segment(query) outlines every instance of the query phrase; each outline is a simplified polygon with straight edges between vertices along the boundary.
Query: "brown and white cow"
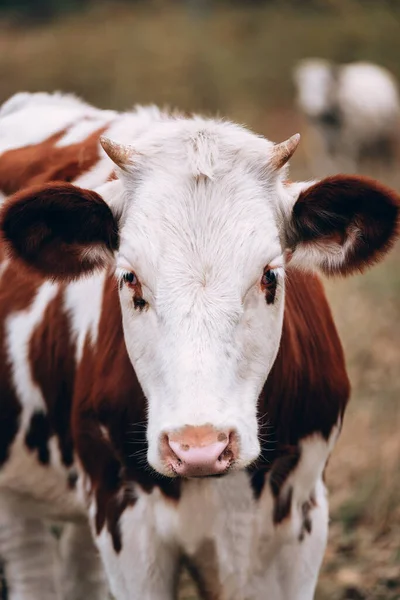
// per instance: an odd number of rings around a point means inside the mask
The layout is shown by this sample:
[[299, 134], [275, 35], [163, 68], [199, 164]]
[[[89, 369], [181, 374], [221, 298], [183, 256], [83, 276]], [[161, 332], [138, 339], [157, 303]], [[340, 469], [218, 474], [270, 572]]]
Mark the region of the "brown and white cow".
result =
[[[357, 271], [382, 258], [396, 237], [400, 202], [397, 194], [372, 180], [338, 175], [315, 183], [288, 183], [285, 165], [297, 146], [298, 136], [277, 145], [227, 121], [166, 115], [151, 107], [123, 114], [99, 111], [69, 96], [21, 94], [8, 101], [0, 111], [0, 189], [5, 197], [1, 214], [0, 351], [0, 552], [5, 564], [11, 600], [104, 599], [106, 592], [95, 550], [99, 550], [109, 586], [116, 600], [165, 600], [174, 598], [177, 569], [183, 559], [192, 569], [204, 598], [239, 600], [311, 600], [327, 539], [328, 509], [323, 471], [339, 432], [350, 390], [342, 350], [316, 269], [335, 276]], [[68, 521], [61, 541], [62, 573], [52, 571], [52, 541], [45, 520]]]

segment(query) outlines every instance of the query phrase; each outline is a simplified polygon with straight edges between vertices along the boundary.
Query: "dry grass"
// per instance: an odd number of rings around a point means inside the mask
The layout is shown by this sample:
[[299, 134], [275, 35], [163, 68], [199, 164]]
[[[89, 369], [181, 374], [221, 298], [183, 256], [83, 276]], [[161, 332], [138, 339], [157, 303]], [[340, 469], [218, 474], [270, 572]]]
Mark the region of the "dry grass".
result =
[[[68, 17], [47, 27], [27, 30], [0, 23], [0, 101], [21, 89], [73, 91], [100, 106], [126, 109], [134, 102], [168, 104], [188, 110], [218, 112], [250, 125], [273, 139], [282, 139], [302, 126], [292, 109], [291, 67], [299, 57], [310, 55], [331, 57], [338, 60], [371, 59], [387, 66], [400, 78], [400, 19], [380, 2], [371, 3], [368, 12], [351, 0], [336, 0], [334, 9], [306, 14], [275, 7], [249, 11], [219, 9], [211, 16], [198, 20], [172, 5], [144, 10], [123, 5], [101, 6], [84, 15]], [[393, 600], [400, 598], [400, 391], [400, 246], [386, 262], [363, 276], [327, 282], [327, 288], [345, 348], [353, 387], [353, 398], [346, 416], [343, 433], [329, 468], [328, 480], [331, 491], [332, 521], [330, 541], [317, 596], [318, 600], [369, 599]], [[301, 151], [294, 162], [293, 176], [308, 177]], [[196, 597], [190, 583], [183, 582], [181, 600], [192, 600]], [[400, 187], [398, 174], [384, 174], [395, 187]]]

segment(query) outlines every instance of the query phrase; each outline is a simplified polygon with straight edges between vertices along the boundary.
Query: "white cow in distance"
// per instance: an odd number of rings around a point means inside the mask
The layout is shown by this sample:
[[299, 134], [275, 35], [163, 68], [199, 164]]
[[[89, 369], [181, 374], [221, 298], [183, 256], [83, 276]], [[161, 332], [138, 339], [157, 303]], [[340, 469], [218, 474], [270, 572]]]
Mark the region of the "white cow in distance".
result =
[[297, 93], [297, 106], [308, 121], [311, 137], [320, 147], [319, 153], [314, 146], [309, 152], [311, 168], [318, 175], [336, 170], [340, 168], [349, 171], [357, 171], [375, 165], [393, 167], [396, 158], [400, 129], [400, 101], [397, 83], [392, 74], [382, 67], [365, 62], [358, 62], [340, 65], [321, 59], [306, 59], [299, 62], [294, 69], [293, 76]]

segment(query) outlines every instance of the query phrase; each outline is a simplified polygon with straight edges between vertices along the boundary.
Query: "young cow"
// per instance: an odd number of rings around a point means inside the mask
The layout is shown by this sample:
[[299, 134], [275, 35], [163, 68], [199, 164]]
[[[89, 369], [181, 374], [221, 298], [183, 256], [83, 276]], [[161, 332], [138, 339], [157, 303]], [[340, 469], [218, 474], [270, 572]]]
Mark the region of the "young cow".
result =
[[[1, 214], [0, 359], [0, 553], [4, 561], [11, 600], [54, 600], [59, 592], [70, 600], [105, 598], [106, 590], [94, 547], [99, 550], [110, 589], [117, 600], [166, 600], [174, 597], [179, 563], [184, 560], [194, 575], [203, 598], [233, 600], [311, 600], [327, 539], [328, 507], [323, 477], [324, 469], [339, 432], [350, 389], [342, 350], [316, 269], [330, 275], [347, 275], [381, 259], [395, 239], [400, 201], [396, 193], [369, 179], [335, 176], [316, 183], [289, 183], [285, 166], [298, 144], [298, 135], [277, 145], [229, 122], [164, 114], [151, 107], [124, 114], [97, 110], [71, 97], [21, 94], [11, 99], [0, 111], [0, 189], [6, 197]], [[52, 540], [44, 520], [68, 521], [61, 541], [62, 573], [52, 571]]]

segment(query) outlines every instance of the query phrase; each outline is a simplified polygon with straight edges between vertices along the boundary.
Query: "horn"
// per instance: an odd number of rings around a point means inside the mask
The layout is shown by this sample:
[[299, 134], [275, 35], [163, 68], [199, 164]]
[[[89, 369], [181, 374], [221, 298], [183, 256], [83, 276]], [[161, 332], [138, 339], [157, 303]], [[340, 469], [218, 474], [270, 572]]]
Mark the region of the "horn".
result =
[[300, 139], [300, 134], [298, 133], [281, 143], [275, 145], [272, 152], [271, 164], [274, 170], [277, 170], [283, 167], [293, 155], [299, 143]]
[[103, 149], [113, 162], [122, 169], [126, 168], [127, 164], [131, 163], [132, 156], [134, 152], [130, 146], [126, 146], [115, 142], [101, 135], [100, 139], [100, 143]]

